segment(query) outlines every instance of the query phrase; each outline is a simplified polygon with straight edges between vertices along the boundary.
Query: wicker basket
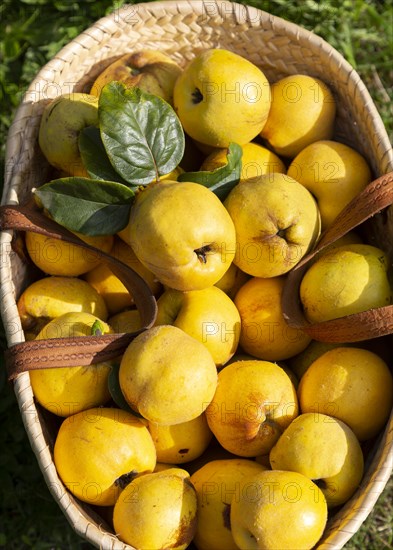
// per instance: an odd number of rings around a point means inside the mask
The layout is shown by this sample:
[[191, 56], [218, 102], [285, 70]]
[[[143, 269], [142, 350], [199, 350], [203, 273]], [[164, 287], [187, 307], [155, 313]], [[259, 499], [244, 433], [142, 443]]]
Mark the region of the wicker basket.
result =
[[[50, 99], [69, 91], [87, 91], [95, 76], [112, 61], [125, 52], [146, 48], [161, 49], [183, 65], [199, 51], [212, 47], [220, 47], [235, 51], [262, 68], [271, 82], [293, 73], [306, 73], [323, 79], [334, 91], [338, 105], [337, 125], [335, 138], [355, 148], [367, 158], [376, 177], [393, 169], [393, 152], [379, 115], [365, 86], [351, 66], [327, 43], [314, 34], [260, 10], [221, 0], [169, 1], [124, 6], [96, 23], [61, 50], [39, 73], [27, 91], [9, 133], [6, 157], [6, 180], [2, 204], [16, 204], [25, 201], [31, 189], [47, 181], [49, 169], [38, 148], [37, 141], [38, 128], [43, 108]], [[116, 538], [96, 511], [73, 498], [64, 487], [57, 474], [52, 457], [55, 429], [34, 401], [28, 373], [17, 376], [14, 387], [27, 433], [49, 489], [75, 531], [95, 546], [104, 549], [132, 549]], [[375, 443], [368, 456], [366, 473], [361, 486], [351, 500], [331, 517], [323, 538], [318, 545], [318, 549], [341, 548], [360, 527], [383, 490], [393, 468], [393, 417], [385, 431]], [[24, 338], [16, 305], [16, 299], [29, 281], [28, 269], [11, 250], [12, 232], [3, 231], [1, 235], [1, 310], [9, 346], [22, 342]], [[370, 231], [370, 237], [393, 256], [393, 211], [391, 207], [381, 215], [375, 216]]]

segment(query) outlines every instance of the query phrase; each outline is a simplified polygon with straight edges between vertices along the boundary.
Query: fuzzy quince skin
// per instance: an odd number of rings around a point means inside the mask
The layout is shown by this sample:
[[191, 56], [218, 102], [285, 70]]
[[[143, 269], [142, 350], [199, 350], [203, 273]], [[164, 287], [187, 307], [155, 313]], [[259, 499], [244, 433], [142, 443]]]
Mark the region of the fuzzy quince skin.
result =
[[235, 353], [239, 342], [241, 321], [239, 312], [233, 301], [221, 290], [215, 286], [196, 291], [182, 292], [167, 288], [157, 301], [158, 309], [156, 325], [169, 324], [176, 326], [203, 344], [210, 352], [217, 366], [222, 367]]
[[273, 470], [266, 470], [247, 477], [241, 482], [239, 490], [240, 498], [233, 497], [231, 504], [230, 520], [233, 537], [240, 550], [312, 550], [321, 537], [326, 525], [328, 512], [325, 498], [321, 490], [307, 477], [297, 472]]
[[344, 144], [328, 140], [323, 140], [311, 144], [302, 150], [293, 160], [288, 168], [287, 174], [295, 179], [309, 190], [316, 199], [320, 210], [322, 227], [324, 229], [330, 226], [339, 213], [356, 195], [362, 191], [371, 180], [371, 170], [365, 158], [352, 148]]
[[87, 176], [79, 151], [78, 142], [80, 131], [89, 126], [98, 126], [98, 97], [89, 94], [73, 92], [61, 95], [49, 103], [45, 108], [42, 117], [39, 130], [39, 145], [45, 157], [51, 165], [72, 176]]
[[176, 81], [182, 70], [172, 58], [162, 52], [154, 50], [143, 50], [137, 52], [127, 53], [109, 65], [97, 78], [93, 84], [90, 93], [99, 96], [103, 87], [110, 82], [115, 81], [119, 81], [124, 83], [129, 87], [137, 87], [146, 92], [160, 97], [172, 105], [173, 99], [173, 88]]
[[239, 55], [224, 49], [211, 49], [203, 52], [191, 61], [177, 80], [174, 89], [174, 107], [187, 134], [195, 140], [206, 145], [216, 147], [227, 147], [231, 141], [242, 145], [254, 139], [262, 130], [267, 119], [271, 103], [269, 82], [263, 72], [253, 63]]
[[204, 345], [175, 326], [163, 325], [146, 330], [136, 337], [128, 346], [120, 361], [119, 380], [121, 390], [130, 407], [148, 421], [164, 425], [173, 425], [187, 422], [202, 414], [212, 399], [217, 385], [217, 370], [211, 354]]
[[244, 457], [254, 457], [258, 455], [267, 454], [279, 438], [282, 432], [298, 414], [298, 401], [295, 388], [291, 380], [285, 371], [275, 363], [259, 360], [241, 360], [230, 364], [219, 372], [217, 388], [212, 401], [206, 409], [206, 417], [211, 430], [221, 445], [231, 453]]
[[63, 277], [49, 276], [38, 280], [30, 284], [23, 292], [17, 302], [18, 310], [20, 316], [23, 329], [37, 334], [49, 321], [65, 313], [76, 312], [83, 312], [92, 314], [106, 322], [108, 315], [107, 308], [103, 298], [99, 295], [97, 291], [86, 282], [76, 277]]
[[157, 461], [161, 463], [172, 464], [178, 464], [187, 463], [200, 457], [207, 448], [212, 438], [212, 434], [208, 426], [205, 413], [202, 414], [191, 420], [186, 422], [173, 425], [160, 425], [154, 422], [148, 422], [148, 428], [153, 440], [157, 454]]
[[[25, 241], [27, 251], [33, 263], [46, 274], [56, 276], [61, 276], [76, 277], [86, 273], [90, 270], [95, 268], [102, 261], [99, 253], [93, 250], [86, 249], [81, 246], [57, 239], [53, 237], [32, 232], [26, 232]], [[112, 249], [114, 239], [112, 235], [94, 236], [85, 235], [80, 233], [74, 232], [74, 234], [87, 244], [92, 246], [107, 253]]]
[[320, 214], [316, 203], [310, 192], [294, 179], [282, 173], [264, 174], [253, 180], [242, 181], [231, 190], [224, 203], [235, 225], [237, 246], [234, 262], [242, 271], [256, 277], [273, 277], [284, 274], [297, 264], [300, 260], [313, 246], [320, 234]]
[[382, 249], [366, 244], [352, 244], [336, 247], [321, 255], [306, 272], [301, 282], [300, 289], [300, 297], [307, 319], [314, 323], [321, 322], [368, 310], [372, 308], [386, 306], [392, 303], [392, 294], [387, 273], [389, 265], [388, 257]]
[[175, 550], [185, 550], [189, 545], [195, 533], [197, 522], [197, 503], [196, 492], [185, 470], [175, 467], [138, 476], [126, 487], [116, 503], [114, 509], [113, 520], [115, 531], [121, 540], [138, 549]]
[[230, 458], [226, 459], [210, 460], [191, 475], [191, 481], [196, 489], [198, 501], [198, 520], [196, 532], [193, 542], [198, 550], [239, 550], [234, 541], [231, 531], [230, 519], [231, 499], [240, 497], [239, 488], [241, 483], [248, 477], [267, 469], [253, 460], [241, 458]]
[[139, 193], [132, 208], [127, 231], [123, 231], [123, 239], [127, 239], [140, 261], [164, 284], [171, 288], [184, 291], [199, 290], [214, 285], [224, 274], [230, 266], [235, 254], [236, 237], [234, 225], [224, 205], [212, 191], [200, 184], [189, 182], [164, 181], [151, 184]]
[[353, 431], [343, 422], [331, 416], [314, 412], [299, 415], [286, 429], [270, 453], [270, 462], [272, 469], [296, 471], [312, 479], [320, 488], [324, 494], [329, 508], [342, 505], [350, 498], [358, 487], [363, 475], [364, 465], [362, 449], [358, 440]]
[[79, 499], [95, 506], [113, 506], [121, 494], [125, 483], [139, 474], [146, 474], [152, 472], [156, 465], [156, 451], [149, 432], [143, 421], [127, 411], [111, 407], [94, 407], [65, 418], [59, 429], [54, 446], [54, 462], [59, 475], [70, 492]]
[[310, 144], [320, 140], [331, 140], [333, 135], [336, 110], [336, 102], [330, 89], [321, 79], [302, 74], [294, 74], [283, 78], [271, 85], [272, 100], [271, 107], [267, 121], [261, 133], [261, 137], [267, 142], [269, 148], [273, 150], [276, 154], [285, 157], [293, 158], [303, 149]]

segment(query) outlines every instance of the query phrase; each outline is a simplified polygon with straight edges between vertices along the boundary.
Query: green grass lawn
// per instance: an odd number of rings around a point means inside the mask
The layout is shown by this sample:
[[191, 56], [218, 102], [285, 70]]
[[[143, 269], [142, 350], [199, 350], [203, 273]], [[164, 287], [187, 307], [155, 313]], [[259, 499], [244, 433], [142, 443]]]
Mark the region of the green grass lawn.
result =
[[[1, 420], [0, 439], [0, 497], [1, 501], [0, 532], [0, 546], [8, 550], [43, 549], [60, 550], [92, 548], [75, 535], [46, 488], [25, 433], [11, 386], [7, 383], [2, 363], [0, 369], [0, 416]], [[308, 0], [250, 0], [248, 3], [299, 24], [319, 34], [343, 54], [357, 70], [367, 85], [385, 124], [390, 138], [393, 143], [393, 6], [392, 1], [350, 0], [326, 0], [319, 2]], [[13, 115], [25, 89], [40, 68], [63, 46], [98, 19], [124, 3], [123, 1], [101, 0], [3, 0], [0, 10], [2, 25], [0, 60], [0, 97], [3, 108], [0, 115], [1, 147], [1, 174], [4, 169], [4, 143]], [[376, 550], [393, 548], [393, 480], [391, 479], [373, 511], [360, 530], [344, 548]], [[5, 346], [4, 336], [0, 334], [1, 346]]]

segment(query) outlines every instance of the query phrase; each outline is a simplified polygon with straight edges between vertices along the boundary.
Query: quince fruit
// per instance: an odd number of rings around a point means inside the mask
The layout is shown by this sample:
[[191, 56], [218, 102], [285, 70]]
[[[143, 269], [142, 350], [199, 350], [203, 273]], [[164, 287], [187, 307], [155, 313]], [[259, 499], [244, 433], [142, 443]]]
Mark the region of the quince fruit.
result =
[[280, 173], [264, 174], [257, 179], [240, 182], [231, 190], [224, 203], [235, 225], [237, 246], [234, 262], [242, 271], [256, 277], [273, 277], [281, 275], [291, 270], [313, 246], [320, 234], [320, 217], [318, 207], [310, 192], [294, 179]]
[[162, 52], [155, 50], [143, 50], [138, 52], [128, 53], [123, 55], [103, 70], [96, 79], [91, 88], [90, 94], [99, 96], [103, 87], [110, 82], [115, 81], [119, 81], [125, 83], [127, 87], [137, 87], [146, 92], [160, 97], [170, 104], [173, 102], [173, 88], [176, 81], [182, 70], [174, 60], [168, 55]]
[[78, 143], [79, 134], [85, 127], [92, 126], [98, 127], [98, 100], [96, 96], [84, 93], [74, 92], [64, 94], [51, 101], [45, 108], [41, 119], [38, 138], [40, 147], [45, 157], [51, 165], [73, 176], [87, 176], [80, 154]]
[[119, 497], [114, 507], [113, 516], [114, 529], [120, 539], [136, 549], [175, 550], [185, 550], [189, 545], [194, 535], [197, 523], [197, 502], [195, 490], [189, 479], [188, 473], [180, 468], [175, 467], [161, 471], [138, 476], [126, 487]]
[[239, 342], [241, 321], [239, 313], [233, 301], [219, 288], [213, 286], [206, 289], [184, 292], [168, 289], [157, 300], [158, 311], [155, 325], [174, 325], [202, 343], [210, 352], [217, 367], [222, 367], [235, 353]]
[[240, 498], [232, 498], [230, 518], [233, 538], [240, 550], [312, 550], [322, 536], [327, 520], [327, 505], [324, 495], [317, 485], [307, 477], [297, 472], [273, 470], [266, 470], [247, 477], [241, 483], [239, 488]]
[[[94, 251], [54, 238], [40, 234], [31, 232], [26, 232], [25, 242], [28, 253], [34, 264], [45, 273], [49, 275], [76, 277], [83, 274], [96, 267], [101, 261], [100, 255]], [[112, 235], [100, 236], [90, 236], [74, 232], [83, 241], [107, 253], [112, 249], [114, 239]]]
[[268, 278], [252, 278], [243, 285], [235, 296], [234, 302], [240, 314], [241, 320], [240, 346], [247, 353], [257, 358], [272, 361], [285, 360], [303, 351], [311, 341], [310, 337], [303, 331], [289, 326], [283, 316], [281, 300], [286, 276]]
[[112, 327], [115, 333], [130, 333], [135, 332], [142, 329], [142, 325], [140, 315], [138, 310], [134, 309], [129, 309], [131, 310], [126, 310], [111, 316], [108, 320], [109, 325]]
[[309, 190], [316, 199], [321, 216], [322, 229], [329, 227], [342, 209], [358, 194], [362, 191], [371, 180], [371, 171], [365, 158], [352, 148], [344, 144], [335, 141], [323, 140], [311, 144], [304, 148], [293, 160], [288, 169], [287, 174], [295, 179]]
[[141, 262], [164, 284], [171, 288], [184, 291], [199, 290], [213, 285], [222, 277], [229, 267], [235, 254], [235, 229], [229, 214], [220, 200], [212, 191], [200, 184], [188, 182], [162, 181], [149, 185], [138, 194], [131, 210], [129, 223], [127, 228], [128, 236], [127, 241]]
[[185, 68], [175, 83], [173, 100], [175, 109], [186, 133], [198, 142], [215, 147], [227, 147], [231, 141], [242, 145], [251, 141], [262, 131], [268, 116], [271, 102], [269, 82], [263, 72], [253, 63], [241, 56], [225, 49], [210, 49], [199, 54]]
[[148, 428], [154, 442], [157, 454], [157, 461], [170, 464], [180, 464], [192, 461], [202, 455], [208, 446], [212, 438], [212, 433], [208, 426], [205, 413], [189, 421], [178, 424], [166, 426], [160, 425], [153, 422], [148, 422]]
[[[110, 400], [110, 394], [108, 386], [108, 379], [112, 366], [110, 362], [104, 362], [98, 364], [83, 366], [38, 369], [30, 371], [30, 380], [35, 398], [44, 408], [61, 417], [67, 417], [93, 407], [105, 405]], [[112, 329], [108, 325], [89, 313], [73, 312], [63, 314], [49, 322], [37, 335], [36, 340], [56, 338], [64, 338], [86, 336], [91, 336], [94, 323], [99, 322], [100, 331], [104, 334], [112, 333]]]
[[343, 422], [331, 416], [318, 413], [305, 413], [298, 416], [286, 429], [270, 452], [270, 463], [272, 468], [276, 470], [287, 470], [299, 472], [313, 480], [324, 494], [329, 508], [344, 504], [354, 493], [358, 487], [363, 476], [364, 466], [363, 453], [359, 441], [351, 429]]
[[316, 323], [391, 304], [392, 295], [387, 273], [389, 265], [388, 257], [381, 249], [367, 244], [350, 244], [333, 248], [320, 256], [305, 273], [301, 282], [299, 292], [305, 315], [310, 322]]
[[330, 140], [333, 135], [336, 110], [336, 102], [330, 89], [321, 79], [302, 74], [295, 74], [283, 78], [271, 85], [272, 101], [268, 118], [260, 134], [274, 152], [281, 156], [293, 158], [304, 148], [314, 142], [321, 140]]
[[48, 276], [38, 280], [30, 284], [22, 293], [17, 303], [19, 314], [23, 329], [37, 334], [49, 321], [66, 313], [75, 312], [83, 312], [93, 314], [102, 321], [106, 321], [108, 316], [107, 308], [103, 299], [94, 288], [90, 286], [87, 282], [75, 277]]
[[352, 347], [338, 347], [326, 352], [315, 360], [309, 367], [301, 379], [298, 388], [299, 401], [302, 412], [320, 413], [335, 417], [346, 423], [352, 430], [360, 441], [364, 441], [377, 435], [387, 421], [393, 405], [393, 376], [386, 362], [373, 352], [364, 348]]
[[158, 424], [169, 425], [187, 422], [202, 414], [212, 399], [217, 385], [217, 368], [211, 355], [204, 345], [175, 326], [161, 325], [147, 330], [139, 335], [130, 343], [121, 360], [119, 374], [120, 387], [129, 406], [147, 420]]
[[267, 469], [253, 460], [241, 458], [212, 460], [200, 468], [191, 475], [191, 480], [196, 490], [198, 501], [198, 520], [196, 532], [193, 541], [198, 550], [238, 550], [238, 546], [234, 542], [231, 530], [230, 519], [231, 502], [233, 498], [240, 498], [240, 483], [246, 478], [254, 474]]
[[267, 454], [279, 438], [282, 432], [298, 414], [298, 401], [295, 389], [291, 380], [284, 370], [275, 363], [259, 360], [245, 360], [229, 364], [219, 372], [217, 388], [213, 399], [206, 410], [206, 417], [211, 430], [221, 445], [231, 453], [244, 457], [253, 457], [259, 455]]
[[72, 494], [84, 502], [98, 506], [113, 506], [129, 481], [139, 474], [147, 474], [154, 470], [156, 463], [156, 451], [148, 429], [141, 420], [125, 410], [109, 407], [95, 407], [66, 418], [61, 425], [54, 445], [54, 462], [58, 473], [63, 482]]

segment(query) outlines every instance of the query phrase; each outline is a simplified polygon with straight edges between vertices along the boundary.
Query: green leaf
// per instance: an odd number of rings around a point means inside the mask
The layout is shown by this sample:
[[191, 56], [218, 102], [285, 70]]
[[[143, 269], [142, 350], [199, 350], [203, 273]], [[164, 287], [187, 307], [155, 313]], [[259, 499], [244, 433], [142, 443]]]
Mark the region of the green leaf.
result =
[[92, 126], [90, 126], [85, 128], [80, 132], [78, 141], [79, 149], [84, 166], [92, 179], [117, 182], [129, 185], [116, 171], [113, 167], [108, 157], [102, 141], [99, 128]]
[[239, 183], [242, 165], [242, 147], [235, 143], [230, 143], [228, 148], [227, 159], [227, 164], [212, 171], [205, 171], [187, 172], [183, 173], [178, 177], [178, 181], [187, 182], [187, 181], [201, 184], [207, 187], [219, 197], [223, 201], [235, 185]]
[[95, 320], [91, 328], [91, 335], [96, 336], [100, 336], [103, 334], [104, 330], [104, 326], [102, 322], [98, 319], [96, 320]]
[[127, 402], [121, 390], [119, 382], [119, 375], [120, 363], [113, 363], [108, 379], [108, 386], [110, 394], [112, 398], [116, 405], [122, 409], [132, 413], [135, 417], [142, 418], [140, 414], [131, 408]]
[[56, 222], [70, 230], [87, 235], [94, 236], [115, 234], [127, 225], [134, 194], [133, 190], [119, 183], [78, 177], [69, 177], [54, 180], [38, 188], [35, 193], [42, 205]]
[[125, 84], [118, 82], [111, 82], [104, 87], [99, 97], [99, 124], [103, 143], [111, 163], [117, 172], [128, 182], [132, 184], [147, 184], [170, 172], [177, 167], [183, 157], [185, 142], [184, 133], [180, 122], [172, 107], [161, 98], [144, 92], [138, 88], [134, 87], [128, 88]]

